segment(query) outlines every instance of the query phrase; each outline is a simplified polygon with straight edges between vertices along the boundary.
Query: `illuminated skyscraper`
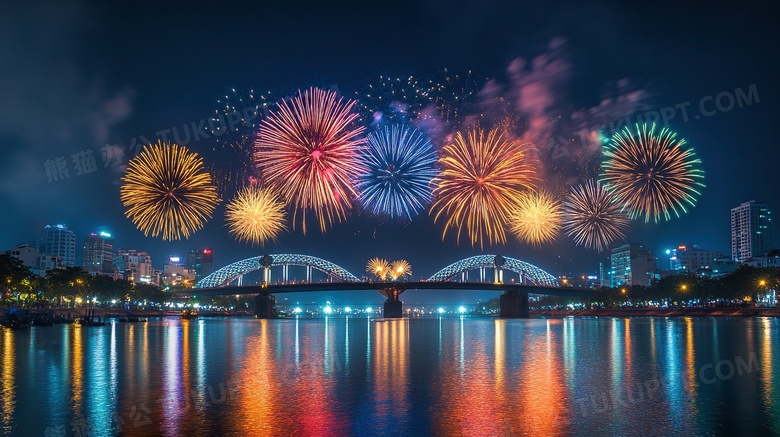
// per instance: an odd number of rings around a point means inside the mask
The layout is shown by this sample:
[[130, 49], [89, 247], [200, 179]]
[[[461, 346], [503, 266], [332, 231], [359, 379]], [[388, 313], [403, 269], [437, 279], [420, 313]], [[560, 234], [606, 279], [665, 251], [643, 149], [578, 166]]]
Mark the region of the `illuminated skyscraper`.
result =
[[760, 256], [772, 249], [771, 216], [767, 204], [754, 201], [748, 201], [731, 210], [731, 227], [732, 259], [739, 262], [745, 262], [751, 258]]
[[655, 275], [656, 265], [655, 257], [652, 252], [645, 249], [642, 244], [634, 243], [621, 245], [611, 250], [611, 262], [612, 286], [627, 285], [649, 285]]
[[116, 270], [113, 261], [113, 249], [114, 241], [112, 237], [108, 232], [101, 231], [97, 233], [91, 233], [86, 236], [84, 242], [82, 258], [82, 268], [87, 272], [93, 275], [98, 274], [113, 275]]
[[75, 234], [63, 224], [56, 224], [54, 225], [48, 225], [44, 227], [44, 237], [38, 243], [39, 252], [44, 255], [59, 257], [62, 261], [62, 266], [75, 266]]
[[214, 272], [213, 263], [213, 252], [211, 248], [207, 248], [202, 250], [196, 249], [191, 249], [188, 254], [186, 266], [196, 274], [196, 280], [199, 280]]

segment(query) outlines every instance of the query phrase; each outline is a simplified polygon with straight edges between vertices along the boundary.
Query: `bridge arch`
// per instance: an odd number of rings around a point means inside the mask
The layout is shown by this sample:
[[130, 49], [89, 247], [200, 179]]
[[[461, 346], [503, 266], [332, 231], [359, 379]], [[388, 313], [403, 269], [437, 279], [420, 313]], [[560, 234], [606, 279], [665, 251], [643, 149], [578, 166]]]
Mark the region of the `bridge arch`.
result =
[[[476, 255], [453, 263], [444, 268], [429, 278], [428, 281], [449, 281], [459, 275], [471, 270], [494, 268], [495, 266], [494, 261], [497, 255]], [[545, 286], [558, 286], [558, 281], [553, 275], [530, 263], [514, 258], [503, 256], [504, 262], [500, 269], [515, 272], [529, 280], [536, 285]]]
[[[315, 269], [344, 282], [359, 282], [358, 278], [343, 268], [333, 263], [323, 259], [307, 255], [297, 254], [271, 254], [272, 261], [269, 267], [302, 266]], [[265, 268], [260, 262], [266, 255], [246, 259], [230, 264], [215, 271], [198, 282], [194, 288], [211, 288], [225, 286], [235, 279], [247, 273]]]

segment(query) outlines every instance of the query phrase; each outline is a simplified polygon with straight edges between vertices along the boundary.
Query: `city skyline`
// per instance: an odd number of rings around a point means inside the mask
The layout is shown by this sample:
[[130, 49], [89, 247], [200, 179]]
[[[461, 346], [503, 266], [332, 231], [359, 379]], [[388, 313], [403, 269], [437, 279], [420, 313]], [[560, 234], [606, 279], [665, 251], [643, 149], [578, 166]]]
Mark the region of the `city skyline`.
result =
[[[580, 270], [568, 264], [567, 260], [559, 257], [545, 269], [558, 275], [577, 275], [595, 273], [600, 275], [600, 263], [607, 262], [607, 267], [614, 263], [614, 251], [621, 247], [637, 244], [649, 247], [649, 251], [654, 255], [659, 271], [666, 270], [672, 271], [682, 267], [672, 267], [669, 263], [676, 259], [678, 250], [685, 250], [686, 245], [692, 245], [690, 249], [699, 251], [704, 250], [722, 254], [728, 252], [705, 246], [689, 240], [682, 240], [670, 246], [652, 246], [655, 244], [626, 240], [615, 242], [605, 253], [604, 260], [594, 262], [595, 264]], [[179, 258], [188, 262], [181, 261], [183, 266], [196, 265], [188, 261], [193, 251], [199, 252], [205, 249], [213, 258], [211, 245], [207, 245], [201, 248], [187, 247], [187, 240], [170, 242], [180, 247], [173, 252], [155, 254], [151, 257], [157, 264], [152, 263], [156, 270], [162, 271], [173, 257]], [[85, 236], [85, 248], [81, 252], [78, 250], [81, 246], [76, 245], [74, 253], [74, 259], [83, 259], [85, 255], [87, 240], [91, 238], [110, 239], [113, 247], [114, 238], [106, 231], [111, 226], [102, 225], [93, 227]], [[150, 252], [145, 249], [131, 244], [116, 245], [112, 253], [117, 253], [128, 250]], [[75, 234], [67, 225], [61, 223], [43, 227], [45, 231], [64, 229]], [[218, 262], [216, 269], [244, 258], [236, 258], [234, 259], [227, 259], [222, 262]], [[758, 202], [763, 211], [771, 213], [770, 207], [764, 203]], [[773, 241], [771, 231], [773, 227], [771, 220], [762, 223], [765, 227], [767, 222], [771, 233], [768, 241]], [[760, 256], [775, 248], [770, 245], [768, 249], [754, 256]], [[93, 273], [85, 263], [77, 263], [87, 271]], [[612, 279], [611, 277], [598, 278], [609, 284]], [[347, 258], [342, 261], [353, 265], [356, 261]], [[740, 260], [733, 257], [730, 258], [739, 262], [748, 261], [751, 257]], [[755, 203], [755, 201], [742, 202], [741, 206]], [[18, 242], [13, 247], [28, 244], [25, 242]], [[270, 253], [266, 251], [254, 253], [258, 255]], [[496, 250], [496, 254], [511, 255]], [[27, 241], [37, 242], [39, 239], [34, 238]], [[490, 251], [484, 251], [481, 253], [490, 253]], [[206, 275], [199, 275], [200, 279]], [[363, 270], [354, 270], [359, 273]], [[616, 283], [622, 284], [623, 280]], [[737, 210], [739, 206], [731, 210]], [[45, 237], [39, 241], [44, 241]]]

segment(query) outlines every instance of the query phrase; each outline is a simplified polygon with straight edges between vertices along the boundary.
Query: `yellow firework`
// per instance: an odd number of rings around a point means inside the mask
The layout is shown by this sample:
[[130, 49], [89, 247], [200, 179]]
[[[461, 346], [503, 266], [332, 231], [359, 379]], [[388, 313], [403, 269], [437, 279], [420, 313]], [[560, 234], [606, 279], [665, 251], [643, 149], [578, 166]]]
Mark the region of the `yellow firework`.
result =
[[510, 225], [510, 231], [521, 241], [535, 246], [539, 246], [553, 241], [558, 237], [561, 226], [561, 220], [560, 201], [551, 194], [545, 191], [526, 193], [520, 196], [517, 207], [513, 210]]
[[145, 146], [139, 155], [130, 160], [120, 193], [120, 198], [127, 210], [125, 214], [145, 235], [155, 237], [162, 235], [162, 240], [178, 240], [183, 236], [187, 238], [203, 226], [204, 222], [210, 219], [214, 209], [220, 200], [210, 175], [204, 169], [202, 160], [198, 155], [179, 145], [159, 142]]
[[411, 277], [412, 273], [411, 266], [407, 261], [403, 260], [398, 260], [392, 262], [389, 274], [390, 278], [395, 281], [396, 280], [401, 279], [405, 276]]
[[227, 205], [225, 215], [230, 234], [239, 241], [263, 245], [266, 241], [275, 239], [281, 231], [286, 230], [285, 219], [285, 206], [276, 193], [268, 188], [261, 188], [255, 185], [250, 185], [239, 191], [234, 199]]
[[374, 258], [369, 260], [366, 266], [366, 272], [375, 275], [379, 279], [385, 281], [390, 270], [390, 266], [387, 260], [378, 258]]
[[531, 160], [531, 146], [515, 140], [507, 139], [502, 131], [494, 129], [485, 134], [480, 128], [467, 130], [465, 135], [458, 131], [452, 143], [444, 147], [439, 161], [442, 171], [433, 181], [435, 200], [430, 212], [436, 222], [442, 216], [446, 216], [443, 238], [449, 228], [458, 228], [458, 241], [465, 226], [473, 247], [477, 242], [483, 248], [485, 237], [490, 244], [505, 243], [505, 227], [522, 193], [535, 186], [536, 172]]

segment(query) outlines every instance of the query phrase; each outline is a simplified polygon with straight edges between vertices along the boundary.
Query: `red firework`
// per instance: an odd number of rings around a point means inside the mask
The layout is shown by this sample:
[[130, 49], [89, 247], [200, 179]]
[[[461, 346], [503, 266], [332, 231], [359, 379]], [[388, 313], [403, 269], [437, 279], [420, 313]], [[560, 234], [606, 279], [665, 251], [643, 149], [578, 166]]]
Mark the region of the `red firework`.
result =
[[356, 102], [338, 97], [335, 92], [314, 88], [310, 88], [294, 97], [277, 103], [277, 110], [261, 121], [255, 145], [255, 158], [262, 170], [265, 181], [279, 190], [283, 197], [294, 205], [293, 225], [296, 221], [299, 210], [302, 217], [302, 231], [306, 233], [306, 212], [311, 209], [319, 221], [322, 232], [336, 219], [340, 221], [345, 218], [346, 211], [350, 206], [350, 197], [357, 194], [351, 181], [363, 170], [357, 158], [364, 140], [361, 136], [365, 128], [351, 126], [358, 114], [352, 110]]

